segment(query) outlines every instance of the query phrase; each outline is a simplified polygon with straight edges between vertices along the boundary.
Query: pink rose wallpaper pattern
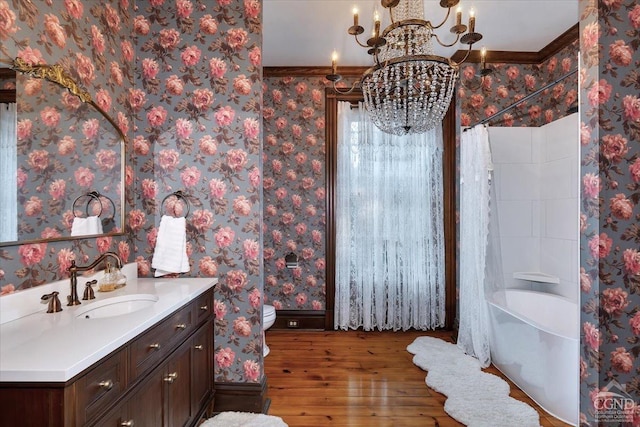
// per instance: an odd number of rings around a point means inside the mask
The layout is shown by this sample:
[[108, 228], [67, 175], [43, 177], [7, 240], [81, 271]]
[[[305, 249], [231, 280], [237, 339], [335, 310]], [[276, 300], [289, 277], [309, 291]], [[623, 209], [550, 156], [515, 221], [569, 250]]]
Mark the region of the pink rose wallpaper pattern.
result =
[[[0, 0], [0, 53], [8, 59], [37, 49], [46, 63], [61, 62], [94, 93], [104, 88], [111, 98], [111, 113], [130, 138], [126, 172], [126, 190], [128, 238], [112, 237], [1, 247], [0, 284], [4, 293], [62, 278], [71, 259], [86, 262], [105, 250], [117, 250], [126, 261], [139, 257], [140, 272], [147, 275], [154, 234], [161, 212], [157, 205], [167, 193], [181, 188], [190, 195], [193, 207], [188, 229], [193, 275], [219, 276], [225, 287], [216, 297], [217, 324], [216, 379], [247, 382], [260, 379], [262, 362], [259, 352], [259, 307], [261, 273], [249, 274], [254, 256], [261, 270], [259, 211], [264, 210], [267, 238], [290, 207], [283, 204], [276, 222], [269, 221], [268, 204], [261, 201], [261, 144], [270, 161], [284, 159], [275, 153], [294, 137], [292, 133], [272, 147], [260, 133], [261, 76], [260, 53], [259, 2], [246, 0], [188, 1], [149, 0], [145, 2], [126, 0], [104, 2], [103, 8], [81, 0], [50, 1]], [[581, 410], [584, 425], [597, 425], [594, 419], [598, 393], [615, 378], [637, 402], [640, 396], [637, 366], [640, 334], [637, 285], [639, 268], [638, 205], [638, 137], [640, 106], [637, 73], [640, 24], [640, 7], [632, 0], [579, 0], [581, 71], [580, 75], [582, 168], [581, 173]], [[469, 116], [470, 123], [492, 111], [513, 102], [510, 94], [497, 104], [497, 98], [510, 89], [506, 66], [500, 82], [492, 81], [490, 95], [472, 99], [476, 84], [470, 81], [458, 105], [479, 105], [477, 115]], [[564, 111], [572, 88], [565, 84], [566, 92], [555, 98], [555, 107], [523, 108], [525, 115], [540, 124]], [[542, 77], [544, 69], [532, 70], [523, 65], [513, 88], [514, 96], [527, 84], [523, 76]], [[296, 308], [295, 295], [285, 300], [279, 282], [268, 298]], [[295, 217], [283, 235], [284, 246], [291, 239], [303, 217]], [[295, 170], [297, 181], [302, 179], [295, 163], [284, 163], [280, 171]], [[306, 309], [317, 296], [302, 287], [295, 290], [307, 293]], [[626, 421], [628, 425], [639, 425], [636, 409]], [[281, 83], [268, 81], [265, 98]], [[564, 53], [560, 53], [554, 70], [563, 70]], [[302, 278], [310, 274], [321, 277], [310, 263]], [[307, 224], [307, 237], [319, 223]], [[136, 84], [132, 83], [134, 63], [137, 67]], [[321, 247], [312, 256], [323, 260]], [[319, 84], [307, 81], [308, 91]], [[277, 275], [274, 263], [267, 274]], [[312, 247], [313, 237], [301, 245]], [[300, 103], [313, 106], [310, 97]], [[276, 249], [271, 241], [263, 246]], [[516, 116], [512, 125], [522, 124]], [[284, 110], [273, 115], [287, 116]], [[259, 139], [253, 148], [252, 136]], [[154, 13], [158, 21], [147, 19]]]
[[192, 276], [218, 277], [221, 281], [216, 293], [216, 381], [256, 382], [262, 379], [262, 344], [261, 321], [262, 287], [262, 246], [261, 109], [262, 87], [261, 50], [261, 2], [254, 0], [184, 0], [114, 1], [102, 2], [67, 0], [63, 2], [14, 0], [0, 0], [0, 14], [5, 20], [0, 30], [0, 51], [7, 60], [19, 55], [35, 55], [47, 63], [59, 62], [92, 93], [104, 93], [101, 103], [111, 99], [111, 113], [129, 139], [125, 179], [127, 214], [125, 221], [126, 236], [7, 246], [0, 249], [0, 283], [4, 294], [66, 277], [66, 270], [72, 259], [85, 264], [106, 250], [116, 250], [125, 262], [137, 260], [140, 276], [148, 275], [159, 222], [162, 213], [181, 215], [180, 205], [170, 198], [162, 208], [158, 203], [172, 191], [183, 190], [191, 202], [187, 234]]
[[133, 29], [136, 39], [136, 84], [126, 96], [137, 128], [133, 142], [132, 166], [136, 177], [135, 202], [127, 217], [127, 230], [135, 251], [140, 275], [149, 275], [161, 215], [183, 216], [187, 213], [183, 202], [170, 196], [161, 207], [162, 200], [175, 191], [181, 190], [191, 205], [187, 220], [187, 252], [191, 266], [189, 276], [216, 277], [220, 280], [215, 292], [215, 380], [221, 382], [257, 382], [262, 380], [262, 339], [261, 316], [263, 280], [262, 249], [262, 143], [261, 120], [262, 78], [261, 49], [261, 2], [256, 0], [170, 1], [156, 0], [138, 3], [133, 15]]
[[[21, 217], [21, 240], [69, 235], [72, 204], [80, 194], [94, 189], [109, 195], [119, 205], [120, 150], [105, 130], [106, 121], [90, 115], [75, 97], [46, 82], [20, 76], [17, 80], [19, 92], [17, 98], [20, 110], [17, 140], [21, 166], [18, 174]], [[0, 0], [0, 56], [4, 61], [19, 57], [30, 63], [60, 64], [116, 121], [126, 135], [133, 130], [124, 97], [133, 83], [133, 47], [130, 28], [131, 16], [128, 1], [98, 3], [69, 0], [62, 2], [14, 0]], [[73, 259], [82, 264], [92, 261], [99, 254], [109, 250], [116, 251], [127, 261], [132, 250], [123, 236], [13, 245], [0, 248], [0, 286], [3, 294], [67, 277], [66, 269]], [[91, 213], [99, 206], [93, 203], [89, 208]], [[81, 200], [78, 205], [86, 209]]]
[[[493, 72], [483, 78], [478, 77], [480, 64], [461, 64], [460, 81], [457, 87], [457, 107], [460, 111], [459, 121], [462, 126], [469, 126], [489, 117], [557, 79], [576, 69], [578, 62], [577, 58], [578, 42], [576, 41], [573, 45], [565, 48], [541, 64], [486, 64]], [[574, 74], [546, 91], [523, 102], [492, 120], [491, 125], [500, 127], [523, 126], [538, 127], [566, 116], [569, 108], [577, 105], [578, 91], [577, 76]], [[490, 61], [490, 52], [486, 57]]]
[[616, 382], [624, 387], [633, 404], [625, 407], [615, 425], [640, 426], [640, 372], [637, 365], [640, 352], [640, 232], [638, 226], [640, 214], [640, 82], [637, 71], [640, 66], [640, 6], [635, 0], [609, 0], [596, 2], [581, 0], [580, 4], [581, 98], [580, 112], [581, 172], [581, 209], [580, 226], [581, 350], [580, 367], [581, 419], [582, 425], [597, 425], [596, 416], [612, 416], [607, 411], [599, 412], [609, 387]]
[[[52, 83], [19, 74], [17, 80], [17, 99], [19, 120], [17, 124], [18, 178], [18, 215], [19, 219], [18, 236], [19, 241], [70, 236], [74, 216], [83, 217], [96, 214], [103, 220], [113, 218], [116, 224], [120, 224], [121, 164], [122, 151], [120, 137], [111, 124], [94, 108]], [[106, 112], [110, 112], [112, 102], [110, 92], [105, 89], [100, 89], [94, 100]], [[84, 195], [96, 191], [103, 195], [99, 201]], [[119, 228], [108, 230], [103, 231], [119, 231]]]
[[[324, 78], [294, 77], [265, 77], [265, 86], [263, 118], [264, 122], [264, 201], [265, 245], [264, 252], [265, 274], [265, 299], [277, 309], [314, 310], [325, 310], [325, 228], [326, 224], [325, 191], [325, 86], [327, 82]], [[289, 269], [285, 267], [285, 257], [290, 251], [298, 255], [299, 268]]]

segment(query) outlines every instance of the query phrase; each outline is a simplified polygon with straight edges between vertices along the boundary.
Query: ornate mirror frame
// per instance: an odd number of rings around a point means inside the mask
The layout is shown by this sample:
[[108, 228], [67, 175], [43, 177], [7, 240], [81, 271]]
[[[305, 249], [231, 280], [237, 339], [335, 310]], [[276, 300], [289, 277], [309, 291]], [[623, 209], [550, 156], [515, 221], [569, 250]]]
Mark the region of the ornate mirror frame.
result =
[[125, 181], [126, 137], [113, 118], [102, 109], [93, 99], [90, 93], [82, 88], [59, 64], [31, 64], [19, 58], [7, 63], [9, 68], [20, 73], [33, 77], [45, 80], [60, 86], [79, 98], [83, 103], [91, 105], [114, 129], [119, 138], [120, 156], [120, 182], [119, 207], [118, 211], [114, 212], [114, 216], [119, 213], [119, 221], [116, 225], [116, 231], [111, 231], [100, 234], [92, 234], [73, 236], [68, 235], [64, 236], [36, 239], [21, 240], [0, 242], [0, 247], [46, 242], [65, 241], [92, 238], [103, 236], [115, 236], [124, 235], [125, 216], [126, 212], [125, 205]]

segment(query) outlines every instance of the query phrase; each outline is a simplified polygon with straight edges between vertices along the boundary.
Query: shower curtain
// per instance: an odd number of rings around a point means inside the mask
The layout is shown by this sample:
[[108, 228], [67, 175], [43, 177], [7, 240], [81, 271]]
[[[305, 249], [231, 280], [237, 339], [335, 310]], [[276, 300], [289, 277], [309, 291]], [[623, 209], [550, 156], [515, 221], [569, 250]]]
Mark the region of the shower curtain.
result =
[[485, 297], [485, 290], [487, 286], [487, 252], [490, 222], [491, 179], [492, 163], [487, 129], [480, 124], [463, 132], [461, 139], [461, 150], [460, 173], [461, 177], [460, 194], [460, 286], [459, 304], [460, 308], [458, 337], [457, 346], [468, 354], [477, 358], [483, 367], [490, 365], [490, 336], [487, 303]]
[[0, 106], [0, 219], [0, 242], [17, 241], [17, 217], [17, 146], [16, 137], [17, 103], [2, 103]]
[[352, 110], [349, 103], [341, 102], [338, 107], [338, 124], [336, 226], [336, 262], [335, 329], [387, 330], [432, 329], [444, 325], [445, 301], [442, 172], [442, 136], [440, 127], [424, 134], [399, 137], [383, 133], [376, 128], [366, 114], [363, 107]]

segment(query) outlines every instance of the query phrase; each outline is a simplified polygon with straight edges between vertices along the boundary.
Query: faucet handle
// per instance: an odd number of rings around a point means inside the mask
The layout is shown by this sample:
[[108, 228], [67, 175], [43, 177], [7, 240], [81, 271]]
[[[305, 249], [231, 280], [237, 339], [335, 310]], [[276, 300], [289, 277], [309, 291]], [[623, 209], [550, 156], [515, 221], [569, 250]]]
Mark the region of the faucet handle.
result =
[[95, 294], [93, 288], [92, 290], [92, 285], [95, 285], [98, 281], [94, 279], [85, 283], [85, 289], [83, 295], [82, 300], [88, 300], [95, 299]]
[[55, 291], [50, 294], [46, 294], [41, 297], [41, 301], [48, 301], [48, 306], [47, 313], [54, 313], [62, 311], [61, 303], [58, 297], [59, 292]]

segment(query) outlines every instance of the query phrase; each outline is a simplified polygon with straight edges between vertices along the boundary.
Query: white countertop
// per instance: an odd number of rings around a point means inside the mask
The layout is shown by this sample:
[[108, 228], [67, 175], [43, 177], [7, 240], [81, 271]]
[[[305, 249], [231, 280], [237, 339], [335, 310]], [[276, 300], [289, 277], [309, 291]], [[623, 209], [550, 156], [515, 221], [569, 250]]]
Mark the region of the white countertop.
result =
[[[112, 292], [95, 292], [96, 300], [82, 301], [81, 305], [70, 307], [66, 306], [66, 297], [69, 293], [69, 281], [62, 281], [9, 295], [0, 297], [0, 382], [66, 382], [78, 374], [209, 289], [217, 283], [217, 279], [209, 278], [138, 278], [133, 262], [122, 269], [127, 276], [127, 286]], [[114, 317], [85, 319], [76, 315], [87, 310], [88, 304], [116, 297], [121, 298], [135, 294], [155, 294], [159, 300], [148, 307], [135, 312]], [[58, 289], [63, 311], [56, 313], [46, 313], [47, 305], [39, 303], [40, 295]], [[78, 293], [81, 297], [87, 277], [78, 277]]]

